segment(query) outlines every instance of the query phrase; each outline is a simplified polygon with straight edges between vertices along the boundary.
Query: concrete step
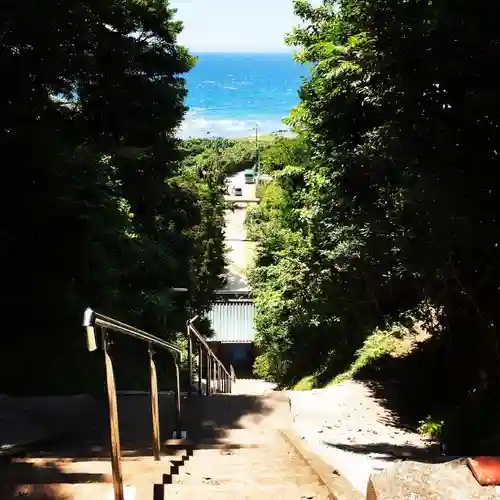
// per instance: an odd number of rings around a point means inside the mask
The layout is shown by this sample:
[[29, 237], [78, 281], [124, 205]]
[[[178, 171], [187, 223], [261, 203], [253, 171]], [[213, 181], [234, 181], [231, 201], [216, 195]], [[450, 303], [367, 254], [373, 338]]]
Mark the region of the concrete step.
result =
[[284, 484], [252, 486], [240, 486], [236, 487], [231, 483], [227, 484], [208, 484], [193, 486], [195, 485], [169, 485], [165, 486], [163, 500], [169, 500], [174, 498], [183, 499], [197, 498], [195, 500], [307, 500], [328, 500], [328, 492], [324, 487], [317, 485], [312, 486], [308, 488]]
[[[113, 500], [112, 477], [111, 464], [109, 460], [95, 459], [90, 460], [30, 458], [14, 460], [0, 467], [0, 500], [16, 499], [20, 497], [36, 500]], [[177, 473], [185, 463], [186, 457], [182, 455], [164, 456], [157, 462], [151, 457], [135, 457], [122, 460], [122, 470], [124, 485], [126, 492], [126, 500], [152, 500], [154, 484], [162, 484], [165, 476], [171, 473]]]

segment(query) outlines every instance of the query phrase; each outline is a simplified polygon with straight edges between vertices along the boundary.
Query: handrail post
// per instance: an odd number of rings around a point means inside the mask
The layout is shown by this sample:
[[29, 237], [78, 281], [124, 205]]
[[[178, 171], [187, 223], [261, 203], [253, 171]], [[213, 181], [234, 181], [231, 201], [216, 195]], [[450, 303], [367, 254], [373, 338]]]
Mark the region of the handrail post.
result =
[[217, 390], [219, 389], [218, 384], [218, 367], [216, 361], [214, 357], [213, 362], [214, 381], [214, 392], [216, 393], [220, 392]]
[[176, 386], [175, 390], [176, 406], [176, 427], [175, 425], [176, 436], [179, 437], [181, 436], [181, 413], [180, 384], [179, 361], [178, 356], [174, 354], [174, 358], [176, 377]]
[[232, 393], [232, 378], [231, 371], [228, 377], [228, 393]]
[[206, 355], [206, 394], [207, 396], [211, 395], [211, 375], [212, 377], [211, 368], [211, 361], [209, 352], [207, 350]]
[[217, 362], [217, 390], [219, 393], [222, 392], [221, 387], [221, 371], [220, 364], [221, 363]]
[[203, 356], [202, 347], [200, 343], [198, 345], [198, 395], [202, 395], [202, 386], [203, 366]]
[[108, 397], [111, 450], [112, 474], [114, 497], [115, 500], [124, 500], [123, 477], [121, 463], [121, 455], [119, 431], [118, 408], [114, 372], [111, 358], [108, 351], [109, 343], [107, 332], [105, 328], [101, 328], [105, 361], [106, 381]]
[[212, 390], [214, 394], [217, 394], [217, 366], [215, 362], [215, 359], [212, 358]]
[[188, 352], [188, 387], [187, 391], [188, 397], [191, 397], [192, 393], [193, 370], [192, 363], [192, 345], [191, 332], [189, 322], [187, 322], [187, 330]]
[[158, 390], [156, 366], [154, 360], [154, 350], [150, 344], [148, 348], [150, 368], [150, 386], [151, 408], [152, 420], [153, 442], [153, 453], [155, 461], [159, 461], [161, 452], [160, 439], [159, 414], [158, 397]]

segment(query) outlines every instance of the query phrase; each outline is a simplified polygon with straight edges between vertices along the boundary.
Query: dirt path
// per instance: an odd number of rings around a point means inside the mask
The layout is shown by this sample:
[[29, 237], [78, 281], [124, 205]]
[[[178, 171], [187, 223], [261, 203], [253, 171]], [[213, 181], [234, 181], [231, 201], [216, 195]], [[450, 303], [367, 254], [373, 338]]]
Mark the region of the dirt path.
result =
[[297, 431], [309, 444], [313, 451], [340, 473], [358, 490], [364, 494], [371, 471], [384, 469], [401, 460], [414, 459], [425, 459], [425, 455], [437, 455], [438, 449], [420, 435], [395, 427], [390, 412], [381, 406], [366, 386], [359, 382], [347, 381], [330, 388], [308, 391], [289, 391], [291, 410]]

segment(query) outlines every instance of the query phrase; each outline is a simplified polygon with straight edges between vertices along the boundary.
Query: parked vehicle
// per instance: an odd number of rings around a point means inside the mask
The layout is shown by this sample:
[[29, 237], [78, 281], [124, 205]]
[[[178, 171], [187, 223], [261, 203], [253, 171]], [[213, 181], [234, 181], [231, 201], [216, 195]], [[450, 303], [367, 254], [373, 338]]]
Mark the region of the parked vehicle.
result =
[[241, 187], [233, 186], [232, 188], [232, 192], [234, 196], [242, 196], [242, 189]]
[[253, 170], [254, 169], [248, 169], [244, 171], [245, 184], [251, 184], [255, 183], [255, 174]]

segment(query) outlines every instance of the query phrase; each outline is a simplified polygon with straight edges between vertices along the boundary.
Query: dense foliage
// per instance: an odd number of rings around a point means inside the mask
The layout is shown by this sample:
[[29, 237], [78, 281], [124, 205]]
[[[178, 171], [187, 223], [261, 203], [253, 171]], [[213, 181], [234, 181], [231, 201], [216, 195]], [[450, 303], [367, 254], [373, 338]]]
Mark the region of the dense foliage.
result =
[[[196, 61], [176, 41], [181, 28], [165, 0], [135, 0], [46, 2], [2, 0], [0, 56], [3, 90], [0, 99], [0, 142], [3, 160], [0, 185], [4, 186], [1, 241], [3, 337], [0, 352], [0, 391], [83, 390], [93, 384], [92, 357], [86, 353], [81, 321], [84, 308], [90, 306], [159, 335], [168, 336], [184, 328], [187, 310], [201, 312], [209, 306], [214, 288], [219, 288], [224, 267], [222, 247], [222, 177], [212, 169], [203, 178], [186, 168], [176, 132], [185, 112], [186, 83], [182, 77]], [[118, 378], [123, 384], [134, 383], [137, 365], [146, 360], [146, 351], [130, 345], [124, 348], [129, 356]], [[176, 294], [168, 290], [173, 287], [188, 287], [188, 294]]]
[[183, 141], [183, 149], [186, 156], [186, 165], [191, 166], [197, 166], [202, 169], [207, 165], [216, 165], [218, 169], [227, 175], [231, 175], [246, 169], [253, 168], [255, 164], [257, 155], [257, 151], [255, 143], [252, 139], [244, 139], [206, 138], [207, 139], [196, 138], [192, 138]]
[[494, 69], [500, 54], [497, 20], [500, 6], [471, 2], [340, 0], [314, 8], [299, 0], [295, 9], [306, 23], [291, 34], [289, 43], [300, 48], [298, 58], [312, 66], [311, 78], [300, 89], [301, 102], [289, 118], [308, 155], [308, 162], [292, 156], [265, 194], [266, 201], [250, 216], [250, 229], [261, 244], [252, 279], [258, 310], [259, 341], [265, 353], [257, 362], [257, 371], [287, 385], [315, 371], [318, 379], [344, 371], [370, 332], [410, 318], [420, 320], [434, 336], [432, 364], [439, 367], [439, 378], [429, 380], [427, 391], [439, 390], [443, 405], [462, 417], [462, 424], [474, 420], [473, 411], [492, 402], [499, 384], [499, 333], [500, 231], [496, 209], [499, 203], [498, 146], [500, 132], [499, 77]]

